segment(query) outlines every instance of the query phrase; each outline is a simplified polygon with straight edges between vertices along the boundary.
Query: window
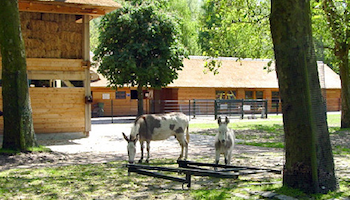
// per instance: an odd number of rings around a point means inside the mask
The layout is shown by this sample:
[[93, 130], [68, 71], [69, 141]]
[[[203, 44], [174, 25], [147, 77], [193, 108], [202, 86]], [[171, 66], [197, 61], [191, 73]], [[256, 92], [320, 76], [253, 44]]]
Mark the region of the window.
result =
[[131, 90], [131, 99], [138, 99], [138, 95], [137, 90]]
[[30, 87], [49, 87], [51, 86], [50, 81], [51, 80], [31, 80], [29, 81]]
[[245, 99], [254, 99], [253, 92], [254, 91], [245, 91]]
[[271, 95], [272, 93], [272, 100], [276, 100], [275, 101], [277, 100], [278, 102], [280, 97], [279, 96], [279, 92], [277, 91], [272, 91]]
[[256, 99], [263, 99], [263, 91], [256, 91]]
[[236, 99], [236, 91], [234, 90], [217, 90], [216, 93], [216, 99]]
[[272, 93], [272, 99], [271, 97], [272, 103], [272, 107], [277, 107], [278, 109], [279, 105], [279, 101], [280, 97], [279, 96], [279, 92], [277, 91], [272, 91], [271, 95]]
[[227, 91], [227, 99], [236, 99], [236, 91], [230, 90], [231, 91]]
[[126, 99], [126, 91], [116, 91], [115, 95], [115, 99]]
[[226, 99], [225, 91], [216, 91], [216, 99]]

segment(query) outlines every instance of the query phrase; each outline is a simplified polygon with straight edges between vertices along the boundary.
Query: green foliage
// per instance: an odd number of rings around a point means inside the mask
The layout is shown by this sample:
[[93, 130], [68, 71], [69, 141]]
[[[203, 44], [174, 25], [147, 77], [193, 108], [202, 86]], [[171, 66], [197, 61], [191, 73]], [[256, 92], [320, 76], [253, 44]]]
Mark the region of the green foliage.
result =
[[168, 13], [163, 11], [156, 3], [144, 2], [136, 7], [128, 3], [123, 4], [123, 8], [108, 14], [101, 19], [100, 28], [99, 44], [94, 53], [94, 60], [99, 61], [99, 72], [109, 80], [109, 86], [115, 87], [122, 86], [126, 84], [131, 86], [140, 85], [146, 87], [150, 87], [159, 88], [167, 85], [177, 78], [177, 70], [181, 70], [183, 66], [182, 62], [187, 53], [180, 41], [179, 37], [181, 34], [180, 29], [174, 18]]
[[322, 6], [321, 1], [317, 1], [313, 0], [312, 2], [311, 0], [312, 24], [312, 28], [314, 44], [315, 49], [316, 57], [318, 61], [322, 61], [332, 68], [335, 72], [339, 72], [339, 67], [336, 63], [335, 57], [333, 51], [334, 45], [334, 41], [332, 37], [330, 28], [326, 18], [326, 16], [322, 8]]
[[215, 57], [221, 56], [245, 58], [272, 58], [273, 56], [272, 45], [270, 33], [268, 16], [270, 12], [269, 7], [270, 2], [257, 0], [251, 1], [240, 1], [227, 0], [223, 1], [213, 0], [208, 0], [203, 3], [204, 14], [201, 19], [201, 27], [199, 37], [200, 44], [204, 55]]
[[175, 13], [173, 14], [178, 17], [180, 26], [182, 32], [181, 41], [188, 50], [190, 55], [201, 55], [201, 50], [199, 46], [198, 40], [199, 20], [198, 20], [200, 13], [200, 5], [201, 1], [191, 0], [169, 0], [167, 11]]
[[101, 20], [102, 17], [97, 17], [99, 18], [96, 18], [90, 21], [90, 47], [91, 51], [95, 51], [95, 49], [96, 49], [99, 42], [98, 43], [99, 33], [99, 24]]

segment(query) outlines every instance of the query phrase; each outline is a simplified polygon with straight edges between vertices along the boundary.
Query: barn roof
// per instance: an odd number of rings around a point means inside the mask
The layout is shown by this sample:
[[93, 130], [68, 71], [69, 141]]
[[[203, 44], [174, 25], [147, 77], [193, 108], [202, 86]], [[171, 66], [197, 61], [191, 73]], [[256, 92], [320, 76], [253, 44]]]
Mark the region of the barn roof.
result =
[[105, 15], [105, 14], [121, 7], [121, 5], [112, 0], [19, 0], [19, 11], [40, 12], [56, 13], [73, 14], [78, 14], [82, 15], [86, 14], [96, 16]]
[[[221, 62], [221, 66], [218, 70], [219, 74], [214, 75], [214, 74], [203, 67], [206, 61], [205, 57], [197, 56], [191, 56], [190, 59], [184, 59], [184, 67], [182, 71], [178, 71], [180, 77], [167, 87], [206, 87], [225, 88], [229, 87], [236, 88], [278, 88], [278, 83], [276, 74], [273, 63], [269, 68], [267, 63], [271, 60], [251, 59], [242, 59], [223, 57], [217, 59]], [[340, 89], [340, 79], [338, 75], [325, 64], [318, 62], [321, 86], [325, 85], [327, 89], [333, 88]], [[326, 74], [324, 83], [323, 80], [323, 74]]]
[[[179, 87], [224, 88], [278, 88], [278, 83], [273, 63], [271, 67], [267, 68], [269, 60], [253, 59], [222, 58], [218, 58], [222, 65], [219, 69], [219, 74], [215, 75], [204, 68], [205, 61], [205, 57], [197, 56], [190, 56], [190, 59], [184, 59], [184, 70], [178, 71], [179, 75], [177, 79], [166, 87], [179, 88]], [[338, 75], [324, 63], [318, 62], [321, 86], [323, 88], [332, 89], [339, 89], [341, 88], [339, 75]], [[107, 87], [107, 80], [99, 74], [101, 80], [91, 83], [91, 87]], [[327, 76], [323, 76], [324, 73]]]

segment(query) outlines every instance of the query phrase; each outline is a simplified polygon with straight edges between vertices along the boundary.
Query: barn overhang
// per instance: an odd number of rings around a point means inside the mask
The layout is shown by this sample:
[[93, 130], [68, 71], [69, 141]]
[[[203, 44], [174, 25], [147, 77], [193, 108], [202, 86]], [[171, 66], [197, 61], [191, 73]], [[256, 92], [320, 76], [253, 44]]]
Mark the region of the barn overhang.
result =
[[94, 0], [18, 0], [19, 7], [19, 11], [33, 12], [52, 13], [68, 14], [83, 15], [87, 15], [95, 17], [101, 16], [106, 14], [121, 7], [120, 3], [117, 3], [112, 0], [102, 0], [98, 1]]

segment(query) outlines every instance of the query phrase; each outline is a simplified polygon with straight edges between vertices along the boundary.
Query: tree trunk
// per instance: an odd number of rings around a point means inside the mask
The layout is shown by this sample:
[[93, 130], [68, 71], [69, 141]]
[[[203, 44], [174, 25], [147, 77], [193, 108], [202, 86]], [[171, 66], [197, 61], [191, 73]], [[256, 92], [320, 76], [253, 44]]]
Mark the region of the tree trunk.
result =
[[330, 142], [326, 117], [326, 108], [324, 100], [322, 96], [318, 75], [317, 67], [312, 40], [310, 12], [310, 2], [303, 0], [271, 0], [271, 14], [270, 18], [272, 38], [273, 39], [276, 63], [276, 70], [278, 78], [280, 95], [282, 102], [282, 107], [285, 137], [285, 155], [286, 159], [283, 176], [283, 185], [298, 189], [308, 193], [325, 193], [336, 189], [337, 185], [334, 170], [334, 162]]
[[338, 58], [340, 59], [339, 65], [341, 84], [341, 128], [350, 128], [350, 82], [349, 67], [348, 52], [347, 50], [342, 58]]
[[[322, 3], [325, 14], [329, 23], [330, 28], [331, 32], [334, 42], [334, 54], [338, 61], [340, 74], [341, 84], [341, 128], [350, 128], [350, 88], [349, 50], [350, 47], [348, 43], [348, 39], [350, 32], [348, 23], [349, 19], [349, 11], [347, 7], [340, 16], [338, 11], [337, 13], [337, 8], [333, 0], [323, 0]], [[343, 23], [340, 21], [344, 21]]]
[[137, 88], [138, 98], [138, 115], [136, 116], [140, 116], [144, 114], [143, 109], [143, 89], [141, 84], [139, 84]]
[[24, 44], [21, 33], [21, 29], [19, 17], [18, 5], [18, 1], [12, 0], [0, 1], [0, 42], [2, 58], [2, 94], [3, 98], [4, 120], [3, 147], [5, 149], [20, 151], [27, 151], [32, 147], [37, 146], [33, 125], [32, 112], [29, 95]]

